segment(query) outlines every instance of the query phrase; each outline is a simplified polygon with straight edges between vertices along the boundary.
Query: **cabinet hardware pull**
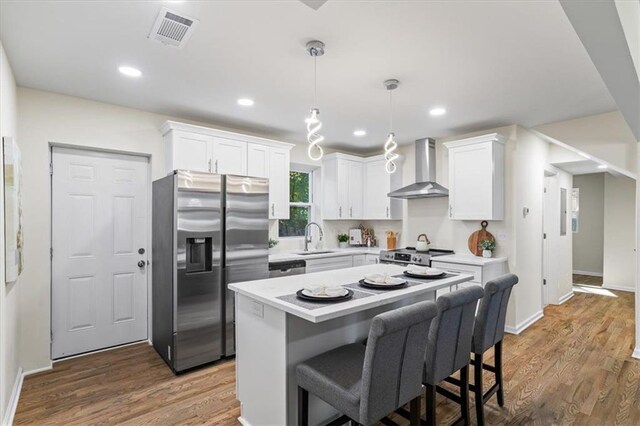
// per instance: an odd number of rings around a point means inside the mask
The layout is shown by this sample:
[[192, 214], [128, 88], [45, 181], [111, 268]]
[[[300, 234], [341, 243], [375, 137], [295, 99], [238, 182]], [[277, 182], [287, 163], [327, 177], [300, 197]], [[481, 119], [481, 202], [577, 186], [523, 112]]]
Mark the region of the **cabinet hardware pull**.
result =
[[353, 217], [352, 208], [351, 206], [350, 209], [350, 217]]
[[342, 217], [342, 208], [340, 205], [339, 210], [339, 217]]
[[275, 216], [275, 203], [272, 203], [271, 210], [272, 217], [273, 216]]
[[208, 171], [211, 172], [212, 172], [212, 161], [210, 158], [208, 161]]
[[452, 215], [452, 205], [450, 205], [449, 208], [449, 216], [451, 219]]
[[386, 216], [388, 219], [389, 215], [389, 207], [386, 207]]
[[218, 160], [216, 160], [215, 163], [215, 173], [218, 173]]

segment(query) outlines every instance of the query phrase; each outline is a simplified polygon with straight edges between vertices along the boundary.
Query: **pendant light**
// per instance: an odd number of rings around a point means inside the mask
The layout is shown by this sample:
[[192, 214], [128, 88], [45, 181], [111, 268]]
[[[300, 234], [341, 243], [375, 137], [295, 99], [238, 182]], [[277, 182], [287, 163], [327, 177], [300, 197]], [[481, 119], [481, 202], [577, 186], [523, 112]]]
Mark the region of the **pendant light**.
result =
[[[316, 106], [312, 106], [309, 117], [305, 119], [307, 131], [307, 140], [309, 144], [308, 149], [308, 155], [310, 159], [316, 161], [322, 159], [324, 152], [320, 144], [325, 138], [319, 132], [323, 126], [319, 118], [319, 110]], [[306, 50], [309, 55], [313, 57], [314, 63], [314, 104], [317, 105], [317, 74], [316, 65], [317, 57], [323, 55], [325, 45], [320, 41], [315, 40], [307, 43], [306, 46]]]
[[400, 82], [396, 79], [390, 79], [383, 82], [385, 87], [389, 92], [390, 127], [387, 139], [384, 145], [385, 153], [384, 155], [386, 160], [385, 169], [387, 173], [391, 174], [395, 172], [397, 168], [394, 161], [400, 156], [395, 152], [398, 146], [395, 140], [395, 135], [393, 131], [393, 100], [392, 93], [398, 86]]

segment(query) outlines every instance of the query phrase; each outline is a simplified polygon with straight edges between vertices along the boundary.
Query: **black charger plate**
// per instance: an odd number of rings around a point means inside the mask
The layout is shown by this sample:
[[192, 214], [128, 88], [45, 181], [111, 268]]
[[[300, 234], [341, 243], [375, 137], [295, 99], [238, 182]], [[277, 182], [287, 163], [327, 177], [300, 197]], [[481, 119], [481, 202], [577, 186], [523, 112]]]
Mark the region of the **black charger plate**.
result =
[[303, 292], [303, 288], [296, 293], [298, 298], [308, 301], [319, 302], [334, 302], [348, 300], [352, 298], [354, 293], [351, 289], [346, 289], [348, 293], [343, 296], [325, 297], [317, 297], [305, 295]]
[[408, 284], [406, 280], [402, 283], [394, 285], [389, 285], [385, 284], [383, 285], [379, 285], [368, 283], [363, 279], [362, 278], [359, 282], [359, 286], [360, 285], [367, 288], [376, 289], [390, 290], [402, 288], [407, 286]]
[[408, 271], [404, 271], [403, 274], [408, 277], [412, 278], [421, 279], [437, 279], [442, 278], [446, 276], [446, 272], [442, 272], [441, 274], [436, 275], [424, 276], [426, 275], [413, 274]]

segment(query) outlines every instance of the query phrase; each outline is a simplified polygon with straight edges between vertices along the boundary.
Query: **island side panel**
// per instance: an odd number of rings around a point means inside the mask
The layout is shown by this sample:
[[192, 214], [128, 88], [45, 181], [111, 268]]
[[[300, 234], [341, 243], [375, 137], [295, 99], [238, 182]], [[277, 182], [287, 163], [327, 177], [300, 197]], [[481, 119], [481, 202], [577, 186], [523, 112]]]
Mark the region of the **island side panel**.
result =
[[286, 418], [286, 373], [286, 314], [282, 311], [254, 300], [236, 292], [236, 364], [237, 398], [241, 403], [241, 416], [239, 420], [244, 426], [273, 425], [288, 425]]
[[[362, 341], [367, 337], [372, 319], [377, 315], [384, 312], [425, 300], [435, 301], [435, 291], [425, 293], [406, 299], [389, 304], [326, 321], [314, 323], [288, 313], [286, 319], [287, 340], [286, 344], [287, 352], [287, 425], [297, 424], [297, 386], [295, 374], [296, 365], [314, 356], [343, 345]], [[309, 425], [324, 424], [342, 415], [326, 403], [310, 394], [309, 399]]]

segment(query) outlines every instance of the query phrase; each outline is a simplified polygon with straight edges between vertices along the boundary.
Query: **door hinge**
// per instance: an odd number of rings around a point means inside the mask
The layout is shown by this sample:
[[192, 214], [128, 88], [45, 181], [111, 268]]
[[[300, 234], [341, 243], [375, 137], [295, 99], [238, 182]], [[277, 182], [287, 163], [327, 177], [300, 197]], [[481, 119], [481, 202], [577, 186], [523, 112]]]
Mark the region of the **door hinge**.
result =
[[546, 285], [546, 279], [543, 279], [543, 285]]
[[50, 259], [54, 258], [53, 257], [53, 248], [50, 248]]
[[54, 164], [50, 163], [50, 175], [53, 175], [53, 165]]
[[546, 239], [547, 238], [547, 234], [545, 233], [543, 233], [543, 239]]

